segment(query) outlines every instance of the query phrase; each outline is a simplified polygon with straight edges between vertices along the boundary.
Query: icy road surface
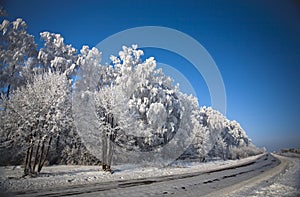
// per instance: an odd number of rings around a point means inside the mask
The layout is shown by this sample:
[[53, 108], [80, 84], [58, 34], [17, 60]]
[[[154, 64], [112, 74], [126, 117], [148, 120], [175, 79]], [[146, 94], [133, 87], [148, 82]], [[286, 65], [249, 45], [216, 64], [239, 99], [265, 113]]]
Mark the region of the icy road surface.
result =
[[[270, 180], [288, 167], [289, 161], [281, 162], [273, 156], [269, 154], [250, 159], [242, 160], [237, 163], [233, 164], [233, 160], [229, 163], [223, 162], [223, 167], [220, 162], [213, 168], [197, 171], [192, 167], [183, 168], [189, 171], [179, 170], [179, 168], [173, 168], [184, 173], [174, 173], [172, 176], [172, 170], [163, 170], [157, 169], [155, 173], [162, 175], [158, 177], [148, 177], [132, 179], [113, 179], [110, 181], [106, 180], [105, 182], [96, 182], [84, 185], [71, 185], [67, 187], [60, 187], [44, 188], [20, 191], [13, 193], [14, 195], [25, 196], [63, 196], [71, 195], [84, 196], [206, 196], [223, 196], [232, 193], [231, 196], [246, 196], [241, 194], [241, 189], [249, 185], [248, 189], [255, 187], [255, 184], [259, 183], [265, 180]], [[111, 175], [109, 176], [121, 176], [127, 175], [125, 171]], [[169, 171], [169, 174], [163, 174]], [[142, 175], [144, 173], [137, 173]]]
[[258, 177], [257, 181], [252, 181], [252, 184], [246, 184], [246, 186], [240, 188], [233, 192], [226, 197], [237, 197], [241, 196], [258, 197], [267, 197], [265, 196], [274, 197], [300, 197], [300, 159], [298, 154], [298, 157], [285, 157], [277, 156], [282, 162], [283, 167], [280, 174], [271, 178], [261, 176], [262, 178]]

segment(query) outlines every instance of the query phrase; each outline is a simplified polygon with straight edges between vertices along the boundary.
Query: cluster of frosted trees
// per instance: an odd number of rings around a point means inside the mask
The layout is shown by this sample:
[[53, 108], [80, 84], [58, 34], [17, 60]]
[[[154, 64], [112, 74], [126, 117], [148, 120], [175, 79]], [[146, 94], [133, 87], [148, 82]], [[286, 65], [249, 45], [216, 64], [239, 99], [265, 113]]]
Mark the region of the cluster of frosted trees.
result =
[[[95, 111], [99, 129], [95, 129], [88, 135], [98, 137], [102, 131], [101, 137], [110, 140], [106, 141], [102, 141], [102, 151], [108, 151], [107, 155], [102, 152], [102, 161], [107, 161], [108, 170], [110, 168], [114, 146], [117, 146], [129, 151], [134, 151], [147, 152], [160, 149], [169, 143], [175, 143], [179, 146], [187, 146], [181, 142], [186, 138], [192, 138], [191, 144], [180, 158], [190, 155], [198, 158], [202, 161], [213, 158], [230, 159], [240, 158], [259, 153], [259, 151], [251, 142], [244, 131], [236, 121], [230, 121], [220, 113], [210, 107], [199, 107], [197, 98], [182, 93], [178, 87], [173, 85], [173, 80], [164, 74], [162, 70], [156, 68], [156, 60], [152, 57], [142, 60], [143, 53], [135, 44], [130, 47], [123, 46], [123, 50], [119, 52], [118, 57], [111, 55], [112, 65], [101, 65], [101, 53], [95, 48], [83, 47], [79, 60], [79, 70], [78, 74], [79, 78], [75, 86], [75, 91], [79, 92], [79, 96], [90, 95], [95, 103]], [[87, 143], [94, 143], [85, 136], [87, 131], [80, 131], [80, 133]], [[183, 136], [175, 139], [174, 136], [179, 133]], [[122, 155], [118, 155], [118, 159], [123, 160]], [[90, 149], [97, 154], [98, 150]]]
[[27, 24], [19, 18], [14, 21], [3, 20], [0, 26], [1, 37], [0, 38], [1, 45], [0, 52], [0, 79], [1, 101], [1, 146], [7, 148], [18, 148], [20, 152], [26, 152], [25, 167], [24, 171], [25, 175], [34, 175], [39, 173], [47, 158], [53, 139], [58, 139], [61, 132], [69, 132], [72, 126], [71, 99], [71, 78], [72, 74], [75, 69], [75, 62], [77, 58], [76, 50], [69, 45], [64, 44], [63, 39], [60, 35], [47, 32], [40, 33], [41, 37], [44, 41], [44, 46], [38, 50], [33, 37], [26, 32]]
[[[199, 107], [197, 99], [182, 93], [178, 87], [173, 85], [172, 79], [164, 74], [162, 70], [156, 68], [156, 60], [152, 57], [143, 60], [143, 52], [135, 45], [128, 47], [124, 46], [117, 56], [111, 56], [112, 65], [101, 63], [101, 52], [97, 49], [83, 46], [79, 53], [70, 45], [66, 45], [61, 35], [47, 32], [40, 33], [41, 38], [44, 42], [44, 46], [38, 50], [33, 37], [26, 32], [26, 24], [21, 18], [11, 22], [4, 19], [0, 25], [0, 79], [1, 101], [0, 149], [7, 148], [20, 148], [14, 153], [23, 152], [25, 164], [24, 171], [25, 175], [35, 175], [40, 172], [47, 159], [49, 152], [54, 143], [58, 143], [58, 139], [79, 132], [81, 136], [96, 136], [94, 141], [84, 140], [87, 147], [93, 147], [100, 152], [91, 150], [101, 160], [103, 170], [110, 171], [115, 146], [120, 147], [128, 151], [138, 150], [142, 152], [148, 152], [161, 147], [169, 143], [175, 143], [179, 146], [186, 146], [179, 140], [172, 142], [176, 133], [181, 133], [182, 138], [193, 137], [192, 142], [184, 154], [190, 154], [195, 155], [202, 161], [209, 158], [219, 157], [223, 159], [244, 157], [251, 154], [257, 154], [258, 150], [253, 146], [243, 130], [237, 122], [227, 120], [223, 115], [209, 107]], [[76, 118], [72, 112], [72, 97], [77, 92], [80, 100], [88, 99], [93, 105], [90, 112], [95, 115], [94, 128], [90, 130], [86, 128], [76, 130], [75, 126]], [[64, 143], [68, 139], [60, 139]], [[69, 143], [77, 144], [75, 140]], [[77, 75], [77, 81], [73, 80]]]

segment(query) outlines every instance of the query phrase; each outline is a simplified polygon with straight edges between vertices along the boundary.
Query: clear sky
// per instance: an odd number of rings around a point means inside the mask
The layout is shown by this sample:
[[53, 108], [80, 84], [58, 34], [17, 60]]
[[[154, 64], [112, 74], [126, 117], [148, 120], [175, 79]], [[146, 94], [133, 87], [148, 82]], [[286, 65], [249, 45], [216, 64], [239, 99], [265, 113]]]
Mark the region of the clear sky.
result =
[[[300, 147], [300, 43], [300, 1], [265, 0], [217, 1], [162, 0], [152, 1], [142, 0], [138, 1], [120, 0], [101, 1], [79, 0], [47, 0], [41, 1], [25, 0], [0, 0], [1, 4], [8, 13], [11, 20], [21, 16], [28, 24], [28, 32], [36, 37], [36, 42], [40, 43], [39, 32], [48, 31], [62, 34], [66, 42], [79, 49], [84, 45], [94, 46], [104, 39], [111, 35], [126, 29], [141, 26], [162, 26], [176, 29], [190, 35], [205, 47], [216, 63], [222, 75], [226, 90], [227, 100], [227, 112], [226, 116], [230, 119], [236, 119], [246, 131], [249, 136], [257, 146], [266, 146], [270, 151], [285, 147]], [[196, 90], [201, 105], [210, 105], [210, 98], [208, 90], [201, 76], [193, 75], [193, 71], [188, 62], [178, 57], [173, 57], [168, 52], [160, 51], [155, 51], [148, 49], [145, 56], [155, 56], [157, 60], [173, 66], [184, 73]]]

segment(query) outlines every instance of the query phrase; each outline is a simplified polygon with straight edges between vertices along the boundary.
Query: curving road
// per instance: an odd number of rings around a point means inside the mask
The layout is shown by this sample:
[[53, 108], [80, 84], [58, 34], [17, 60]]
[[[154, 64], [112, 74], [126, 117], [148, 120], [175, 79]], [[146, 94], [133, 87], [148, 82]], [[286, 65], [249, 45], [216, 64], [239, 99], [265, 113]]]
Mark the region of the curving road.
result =
[[64, 188], [57, 188], [45, 191], [29, 191], [16, 193], [13, 195], [22, 196], [70, 196], [74, 195], [79, 196], [204, 196], [234, 185], [257, 176], [279, 165], [280, 161], [270, 154], [266, 154], [255, 161], [235, 167], [228, 168], [220, 170], [214, 170], [206, 172], [202, 172], [177, 175], [173, 175], [160, 177], [155, 177], [140, 179], [109, 182], [94, 184], [75, 186]]

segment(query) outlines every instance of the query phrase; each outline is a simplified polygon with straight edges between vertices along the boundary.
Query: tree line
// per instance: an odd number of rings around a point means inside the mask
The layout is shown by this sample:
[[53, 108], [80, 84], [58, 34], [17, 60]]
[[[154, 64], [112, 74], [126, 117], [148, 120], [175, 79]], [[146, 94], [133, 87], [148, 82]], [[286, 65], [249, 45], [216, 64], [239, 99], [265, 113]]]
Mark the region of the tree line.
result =
[[[15, 152], [23, 152], [25, 156], [24, 161], [24, 175], [37, 176], [49, 158], [49, 153], [52, 147], [64, 146], [71, 143], [76, 147], [78, 137], [73, 139], [65, 136], [80, 136], [89, 151], [102, 162], [102, 170], [111, 171], [112, 161], [130, 161], [124, 152], [116, 154], [116, 147], [121, 147], [125, 152], [138, 151], [142, 153], [153, 151], [162, 152], [163, 147], [167, 144], [176, 144], [177, 147], [185, 150], [178, 158], [195, 157], [201, 162], [218, 157], [222, 159], [234, 159], [256, 154], [262, 151], [254, 146], [244, 131], [236, 121], [230, 121], [223, 115], [210, 107], [199, 106], [197, 98], [193, 96], [182, 93], [179, 86], [173, 84], [173, 79], [165, 75], [162, 70], [156, 68], [156, 60], [152, 57], [144, 58], [144, 53], [137, 45], [123, 46], [121, 51], [115, 56], [111, 55], [111, 63], [101, 63], [101, 52], [94, 47], [83, 46], [80, 52], [70, 45], [64, 43], [63, 37], [59, 34], [47, 32], [41, 32], [40, 36], [44, 43], [42, 48], [38, 49], [33, 36], [27, 33], [27, 24], [20, 17], [14, 21], [3, 20], [0, 29], [1, 36], [0, 61], [1, 118], [0, 149], [19, 147]], [[181, 140], [192, 136], [191, 144], [186, 144]], [[179, 132], [180, 138], [174, 138]]]

